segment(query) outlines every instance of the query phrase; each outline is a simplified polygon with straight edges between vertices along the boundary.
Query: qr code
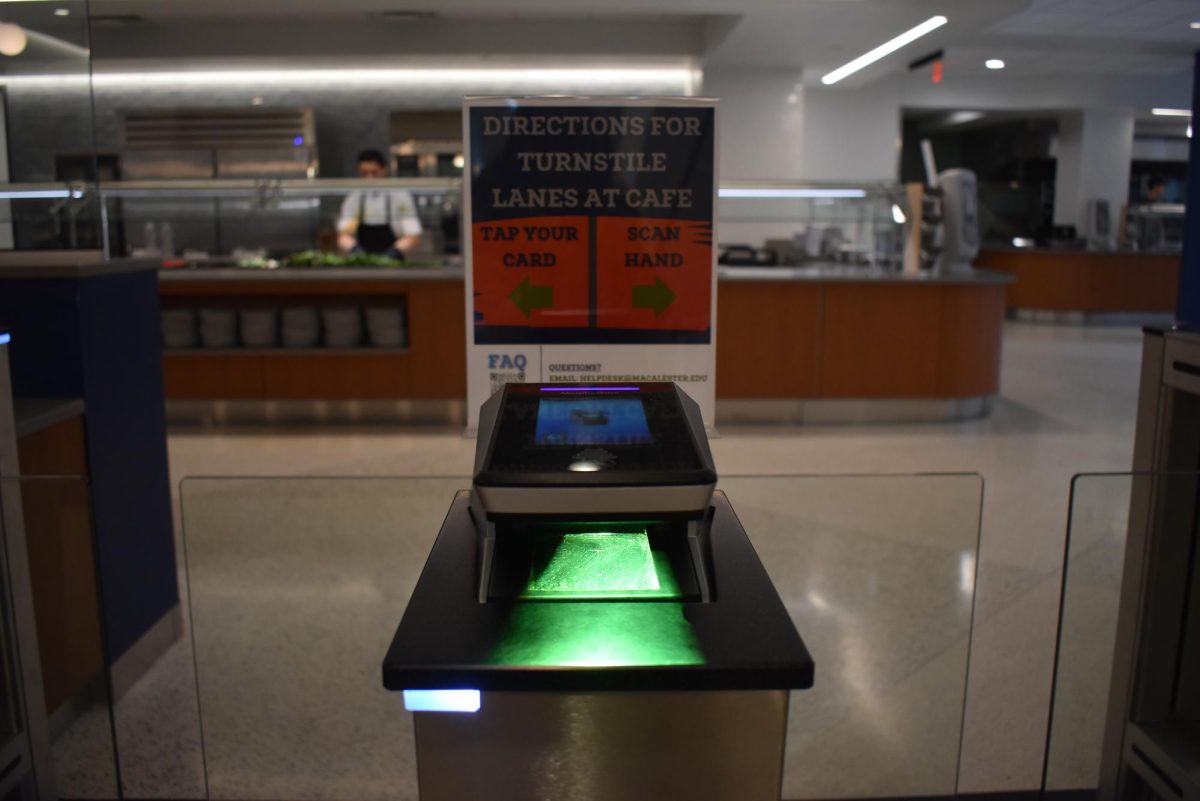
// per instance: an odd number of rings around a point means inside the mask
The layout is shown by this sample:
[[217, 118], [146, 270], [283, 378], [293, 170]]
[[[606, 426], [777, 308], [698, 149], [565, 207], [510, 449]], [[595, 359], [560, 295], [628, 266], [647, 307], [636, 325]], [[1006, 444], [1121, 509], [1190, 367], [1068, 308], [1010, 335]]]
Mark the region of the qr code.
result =
[[490, 394], [493, 394], [502, 389], [505, 384], [510, 383], [522, 383], [526, 381], [526, 373], [523, 371], [505, 371], [503, 372], [493, 372], [489, 374], [490, 384]]

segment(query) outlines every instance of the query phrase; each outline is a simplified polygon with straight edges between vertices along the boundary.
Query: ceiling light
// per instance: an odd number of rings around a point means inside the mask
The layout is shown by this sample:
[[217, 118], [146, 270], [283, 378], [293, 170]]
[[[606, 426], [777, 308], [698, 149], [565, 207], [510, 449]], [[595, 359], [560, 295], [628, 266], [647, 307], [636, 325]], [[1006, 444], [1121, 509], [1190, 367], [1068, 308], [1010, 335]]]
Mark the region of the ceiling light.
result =
[[1192, 116], [1191, 111], [1186, 109], [1158, 108], [1152, 108], [1152, 114], [1156, 116], [1190, 117]]
[[12, 23], [0, 23], [0, 54], [7, 56], [17, 56], [25, 50], [28, 40], [25, 30], [19, 25]]
[[822, 77], [822, 84], [831, 85], [875, 62], [945, 24], [949, 20], [944, 16], [938, 15], [903, 33]]
[[53, 11], [55, 16], [61, 17], [65, 17], [70, 15], [69, 9], [63, 8], [58, 8]]
[[1004, 69], [1006, 65], [1004, 61], [1000, 59], [989, 59], [985, 61], [985, 67], [990, 70], [999, 70]]
[[1200, 30], [1200, 21], [1194, 21], [1190, 23], [1190, 28], [1194, 30]]

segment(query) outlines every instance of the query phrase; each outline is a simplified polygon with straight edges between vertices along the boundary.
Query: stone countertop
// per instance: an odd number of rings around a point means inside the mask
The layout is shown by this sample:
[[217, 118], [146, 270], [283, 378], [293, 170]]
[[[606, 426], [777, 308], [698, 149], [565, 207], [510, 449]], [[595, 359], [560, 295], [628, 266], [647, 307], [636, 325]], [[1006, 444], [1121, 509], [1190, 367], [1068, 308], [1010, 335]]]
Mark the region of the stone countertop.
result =
[[292, 268], [260, 269], [231, 267], [225, 268], [176, 268], [159, 270], [160, 281], [168, 282], [285, 281], [370, 280], [395, 281], [448, 280], [462, 280], [464, 276], [463, 268], [458, 265], [439, 268], [375, 268], [371, 267], [345, 268]]
[[881, 283], [907, 285], [976, 284], [1011, 284], [1015, 279], [1007, 273], [979, 269], [950, 273], [922, 273], [915, 275], [908, 275], [865, 267], [818, 263], [806, 266], [744, 267], [722, 266], [717, 267], [718, 280], [743, 281], [809, 281], [823, 283]]
[[14, 251], [0, 254], [0, 279], [83, 278], [98, 277], [159, 269], [158, 260], [138, 259], [123, 259], [106, 261], [98, 257], [98, 253], [90, 251], [57, 251], [49, 252], [27, 251]]
[[[1007, 273], [977, 269], [962, 273], [906, 275], [867, 268], [832, 264], [817, 264], [803, 267], [740, 267], [718, 266], [718, 280], [741, 281], [801, 281], [847, 283], [938, 284], [1007, 284], [1015, 280]], [[160, 271], [160, 280], [164, 282], [301, 281], [359, 280], [406, 281], [435, 280], [463, 280], [465, 273], [461, 265], [439, 268], [302, 268], [258, 269], [234, 268], [171, 269]]]

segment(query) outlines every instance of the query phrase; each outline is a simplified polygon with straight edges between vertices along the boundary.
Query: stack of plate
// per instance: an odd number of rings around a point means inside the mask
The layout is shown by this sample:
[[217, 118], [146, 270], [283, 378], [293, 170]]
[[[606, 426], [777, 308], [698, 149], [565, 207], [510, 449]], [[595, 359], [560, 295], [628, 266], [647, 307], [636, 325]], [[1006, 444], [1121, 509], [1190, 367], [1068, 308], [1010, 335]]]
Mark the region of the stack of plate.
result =
[[365, 309], [366, 327], [371, 345], [378, 348], [400, 348], [406, 344], [406, 335], [404, 309], [397, 306], [388, 307], [369, 307]]
[[205, 348], [232, 348], [237, 346], [237, 320], [234, 310], [225, 308], [201, 308], [199, 314], [200, 341]]
[[309, 348], [317, 346], [320, 336], [320, 327], [317, 309], [310, 307], [289, 307], [282, 311], [282, 322], [281, 327], [282, 343], [285, 347], [294, 348]]
[[274, 348], [278, 342], [278, 311], [274, 308], [269, 309], [244, 309], [239, 312], [240, 333], [243, 346], [250, 348]]
[[195, 309], [187, 308], [183, 309], [164, 309], [161, 314], [162, 339], [164, 348], [170, 349], [193, 348], [197, 346], [197, 326]]
[[327, 307], [322, 309], [322, 318], [325, 336], [325, 346], [332, 348], [347, 348], [360, 346], [362, 339], [362, 315], [360, 309], [356, 306], [350, 307]]

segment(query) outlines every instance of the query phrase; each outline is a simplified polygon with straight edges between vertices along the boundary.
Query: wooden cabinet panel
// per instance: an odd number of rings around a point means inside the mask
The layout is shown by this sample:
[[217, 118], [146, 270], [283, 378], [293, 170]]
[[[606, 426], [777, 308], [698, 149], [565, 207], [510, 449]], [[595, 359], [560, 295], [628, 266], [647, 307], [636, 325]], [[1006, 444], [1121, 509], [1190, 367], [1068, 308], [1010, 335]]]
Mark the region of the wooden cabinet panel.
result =
[[291, 354], [285, 351], [262, 358], [263, 386], [261, 397], [272, 399], [384, 399], [410, 396], [410, 357], [403, 353], [344, 352]]
[[[102, 674], [103, 662], [100, 615], [88, 487], [83, 479], [73, 480], [23, 480], [21, 494], [46, 706], [49, 713], [82, 692], [93, 678]], [[23, 474], [33, 476], [87, 476], [87, 460], [83, 418], [74, 417], [23, 437], [18, 441], [18, 459]]]
[[803, 398], [816, 396], [817, 386], [821, 326], [822, 288], [816, 284], [793, 282], [723, 282], [718, 285], [718, 314], [716, 360], [716, 394], [718, 398]]
[[243, 399], [264, 397], [263, 357], [257, 354], [219, 353], [177, 353], [165, 352], [164, 357], [164, 382], [165, 394], [168, 399]]
[[1057, 311], [1171, 313], [1176, 308], [1180, 255], [1116, 252], [1057, 252], [1010, 250], [984, 250], [979, 253], [978, 266], [1013, 274], [1017, 281], [1008, 288], [1007, 308]]
[[412, 381], [407, 395], [414, 398], [440, 399], [461, 399], [466, 397], [466, 342], [464, 282], [459, 281], [430, 281], [411, 284], [408, 305]]
[[996, 394], [999, 390], [999, 384], [1005, 301], [1005, 286], [989, 285], [947, 286], [942, 288], [942, 308], [939, 395], [943, 397], [968, 397]]
[[853, 283], [826, 285], [822, 332], [822, 359], [820, 367], [820, 396], [826, 398], [924, 398], [937, 397], [942, 296], [937, 286]]

